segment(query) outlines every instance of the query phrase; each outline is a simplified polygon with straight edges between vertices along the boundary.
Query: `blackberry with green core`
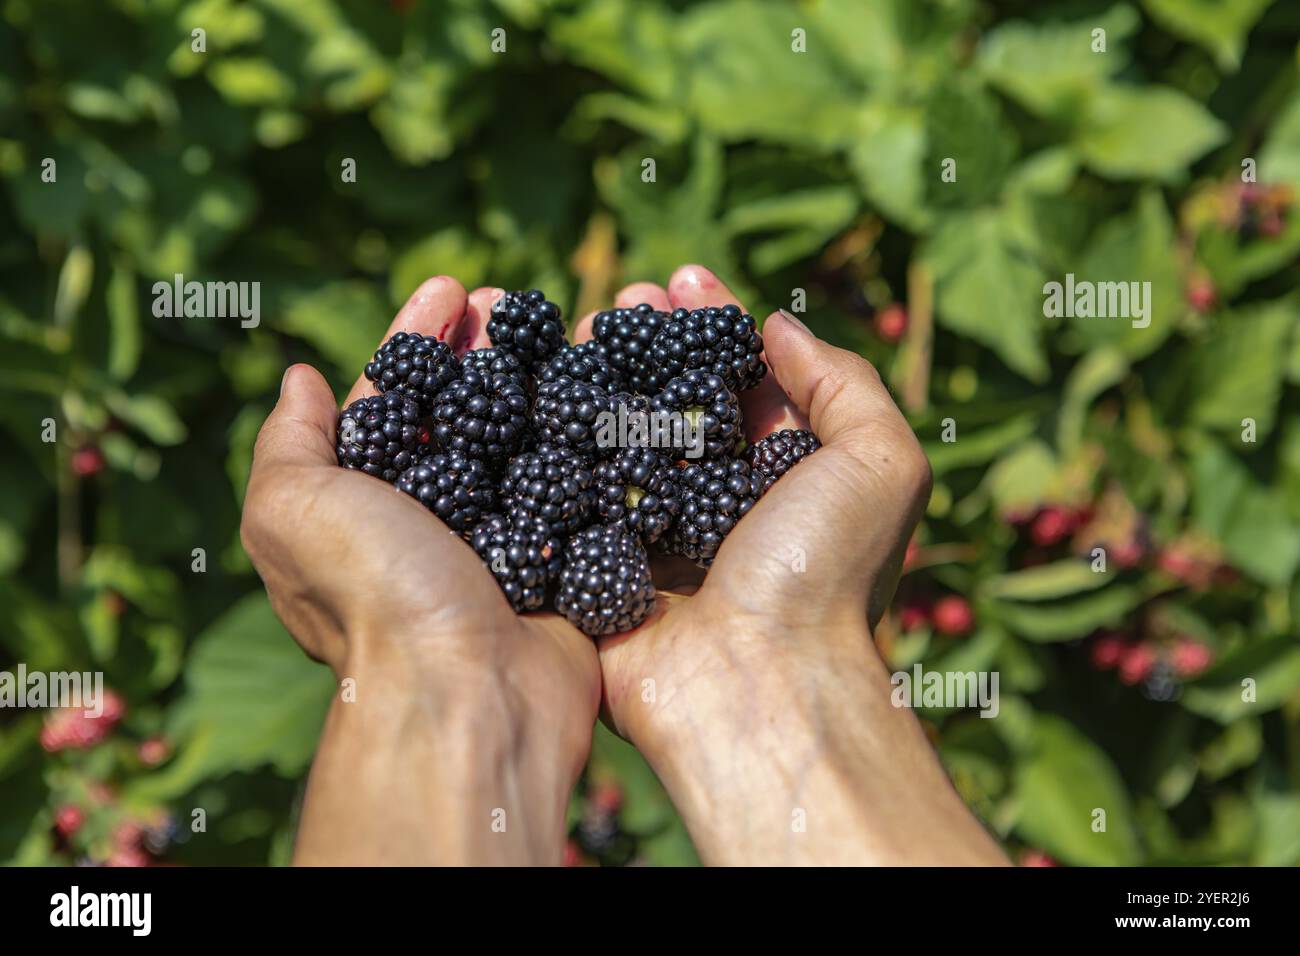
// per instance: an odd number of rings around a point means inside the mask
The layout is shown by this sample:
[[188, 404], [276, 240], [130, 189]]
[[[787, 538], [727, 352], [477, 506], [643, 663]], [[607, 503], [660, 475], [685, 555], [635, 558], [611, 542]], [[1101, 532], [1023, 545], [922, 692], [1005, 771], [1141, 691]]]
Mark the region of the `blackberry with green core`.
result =
[[640, 624], [652, 611], [655, 601], [655, 592], [645, 548], [636, 537], [615, 526], [592, 526], [570, 539], [564, 549], [564, 562], [556, 592], [555, 607], [560, 614], [586, 634], [593, 637], [630, 630]]
[[558, 579], [562, 563], [563, 542], [553, 535], [543, 521], [528, 519], [513, 523], [502, 515], [491, 515], [480, 522], [470, 534], [469, 543], [492, 574], [513, 609], [518, 613], [539, 610], [544, 606], [551, 587]]
[[339, 464], [347, 469], [359, 470], [388, 482], [396, 481], [400, 473], [412, 464], [427, 438], [427, 433], [420, 425], [420, 408], [415, 402], [396, 391], [358, 399], [340, 413], [337, 425], [336, 455]]
[[606, 359], [600, 352], [599, 344], [592, 340], [563, 348], [538, 368], [538, 381], [544, 383], [567, 377], [576, 381], [599, 386], [609, 391], [615, 391], [622, 388], [624, 378]]
[[513, 522], [528, 518], [543, 520], [557, 535], [567, 538], [590, 523], [596, 496], [593, 472], [587, 459], [568, 448], [545, 443], [533, 451], [521, 453], [509, 461], [500, 485], [503, 509]]
[[564, 377], [538, 385], [531, 421], [536, 438], [541, 442], [565, 447], [589, 458], [594, 458], [597, 453], [597, 434], [600, 427], [601, 415], [611, 410], [610, 396], [603, 388]]
[[416, 499], [457, 533], [464, 535], [486, 514], [493, 510], [496, 498], [494, 483], [485, 465], [480, 461], [466, 457], [458, 452], [427, 455], [401, 473], [396, 483], [397, 488]]
[[514, 291], [505, 293], [493, 303], [486, 330], [493, 345], [512, 353], [526, 366], [531, 367], [546, 360], [565, 346], [565, 331], [559, 307], [546, 299], [543, 291], [535, 289], [528, 291]]
[[764, 493], [797, 463], [821, 447], [821, 443], [811, 431], [806, 429], [785, 429], [766, 436], [744, 450], [743, 457], [750, 466], [755, 477], [759, 482], [759, 493]]
[[670, 458], [653, 448], [628, 448], [620, 450], [613, 458], [598, 463], [594, 472], [597, 491], [596, 510], [601, 522], [619, 526], [648, 544], [657, 541], [671, 526], [680, 508], [680, 495], [678, 487], [679, 470]]
[[753, 507], [759, 496], [758, 483], [747, 463], [741, 459], [722, 459], [690, 464], [681, 472], [678, 482], [681, 493], [681, 507], [670, 531], [660, 542], [666, 553], [684, 556], [707, 568], [711, 564], [721, 544], [737, 523]]
[[423, 414], [428, 412], [437, 394], [454, 380], [459, 372], [459, 364], [450, 347], [442, 341], [413, 332], [398, 332], [389, 338], [374, 354], [372, 361], [365, 366], [364, 375], [382, 393], [396, 392], [416, 402]]
[[463, 370], [457, 379], [438, 394], [431, 412], [433, 440], [441, 450], [480, 460], [491, 469], [503, 463], [521, 448], [526, 436], [530, 400], [527, 391], [513, 376], [501, 373], [486, 375], [470, 369]]
[[756, 386], [766, 374], [767, 368], [761, 357], [763, 343], [753, 318], [735, 305], [692, 310], [676, 309], [662, 325], [650, 346], [650, 362], [661, 382], [698, 368], [719, 376], [736, 392]]
[[692, 454], [691, 444], [697, 449], [703, 441], [703, 456], [710, 459], [727, 457], [733, 454], [742, 435], [741, 428], [742, 421], [738, 398], [721, 377], [705, 370], [696, 369], [670, 380], [651, 402], [652, 412], [679, 414], [692, 433], [687, 433], [685, 428], [677, 429], [672, 437], [672, 451], [678, 455]]
[[508, 375], [516, 379], [527, 389], [529, 385], [529, 373], [521, 361], [511, 352], [493, 347], [469, 350], [460, 359], [462, 369], [476, 371], [486, 376], [499, 373]]
[[598, 313], [593, 319], [592, 332], [600, 355], [623, 376], [628, 388], [639, 394], [653, 393], [666, 379], [658, 376], [651, 360], [651, 346], [656, 335], [667, 317], [667, 313], [654, 310], [649, 304], [643, 303], [632, 308], [619, 308]]

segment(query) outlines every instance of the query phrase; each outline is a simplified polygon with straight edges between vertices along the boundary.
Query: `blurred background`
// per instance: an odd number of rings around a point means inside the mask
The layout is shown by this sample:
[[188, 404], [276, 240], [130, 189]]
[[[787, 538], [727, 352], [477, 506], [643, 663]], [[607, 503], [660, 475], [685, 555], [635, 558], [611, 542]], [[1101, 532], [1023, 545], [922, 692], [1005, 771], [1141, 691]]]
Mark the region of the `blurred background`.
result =
[[[0, 430], [0, 670], [101, 670], [115, 695], [104, 717], [0, 709], [0, 860], [16, 864], [284, 863], [332, 676], [303, 657], [273, 617], [236, 532], [252, 442], [288, 362], [317, 364], [343, 394], [406, 296], [427, 275], [545, 290], [572, 315], [607, 305], [621, 282], [664, 279], [685, 261], [711, 265], [758, 316], [792, 307], [821, 335], [878, 363], [931, 455], [937, 482], [895, 605], [876, 638], [892, 667], [999, 673], [998, 718], [934, 707], [918, 711], [959, 790], [1017, 861], [1028, 864], [1294, 864], [1300, 860], [1300, 264], [1300, 5], [1266, 0], [1144, 0], [1130, 4], [956, 0], [442, 0], [0, 0]], [[600, 729], [571, 817], [570, 864], [691, 864], [695, 852], [652, 774], [627, 746]], [[1043, 283], [1065, 277], [1152, 283], [1152, 323], [1044, 317]], [[188, 280], [261, 282], [261, 321], [154, 317], [152, 284], [180, 273]]]

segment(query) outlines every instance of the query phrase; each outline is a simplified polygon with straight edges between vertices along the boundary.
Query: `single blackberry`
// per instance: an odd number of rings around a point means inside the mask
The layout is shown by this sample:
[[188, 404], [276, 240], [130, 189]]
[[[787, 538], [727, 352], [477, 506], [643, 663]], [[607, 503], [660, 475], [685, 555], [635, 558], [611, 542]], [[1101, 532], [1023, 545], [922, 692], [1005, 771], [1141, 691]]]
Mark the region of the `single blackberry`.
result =
[[415, 498], [457, 533], [467, 534], [482, 517], [493, 509], [495, 502], [494, 486], [487, 467], [480, 461], [453, 452], [432, 454], [424, 457], [400, 474], [396, 484], [398, 489]]
[[534, 451], [521, 453], [510, 460], [500, 485], [503, 508], [512, 521], [518, 522], [521, 517], [541, 519], [558, 535], [566, 538], [589, 525], [596, 495], [592, 470], [586, 459], [570, 449], [543, 443]]
[[669, 457], [651, 448], [629, 448], [620, 451], [614, 458], [598, 463], [594, 472], [597, 491], [596, 511], [604, 523], [619, 526], [647, 543], [655, 542], [670, 528], [680, 508], [678, 483], [679, 470]]
[[523, 386], [511, 375], [500, 373], [485, 375], [471, 369], [463, 371], [457, 379], [439, 393], [432, 408], [433, 438], [440, 449], [480, 460], [490, 469], [504, 462], [519, 450], [526, 436], [529, 397]]
[[483, 519], [473, 530], [468, 541], [493, 575], [512, 607], [517, 613], [536, 610], [544, 606], [549, 588], [558, 580], [562, 564], [563, 542], [553, 535], [543, 521], [529, 519], [513, 522], [498, 514]]
[[608, 419], [601, 414], [611, 411], [610, 395], [600, 386], [575, 381], [567, 377], [561, 377], [553, 381], [539, 384], [532, 414], [532, 425], [538, 441], [566, 447], [592, 459], [596, 454], [598, 433]]
[[622, 375], [606, 359], [600, 352], [599, 344], [592, 340], [583, 343], [564, 347], [539, 368], [538, 375], [539, 382], [551, 382], [565, 376], [579, 382], [597, 385], [609, 391], [615, 391], [622, 388]]
[[661, 542], [666, 552], [688, 557], [705, 568], [711, 564], [724, 538], [753, 506], [759, 496], [757, 484], [748, 464], [742, 458], [689, 464], [682, 472], [678, 480], [682, 500], [679, 513], [670, 531]]
[[592, 637], [629, 630], [643, 621], [654, 607], [655, 593], [647, 555], [641, 541], [617, 527], [593, 526], [572, 537], [565, 546], [564, 560], [555, 600], [555, 609], [586, 634]]
[[460, 359], [461, 368], [476, 371], [485, 376], [500, 373], [516, 378], [526, 390], [530, 384], [528, 371], [523, 364], [512, 352], [492, 347], [467, 351]]
[[371, 362], [365, 366], [364, 374], [381, 393], [398, 392], [416, 402], [422, 412], [427, 413], [436, 395], [456, 378], [460, 366], [450, 347], [442, 341], [413, 332], [398, 332], [389, 338], [375, 353]]
[[486, 330], [493, 345], [511, 352], [526, 366], [532, 366], [546, 360], [565, 345], [565, 331], [559, 307], [546, 299], [543, 292], [535, 289], [527, 292], [520, 291], [508, 292], [493, 303]]
[[622, 450], [628, 448], [666, 447], [669, 436], [658, 436], [655, 427], [655, 420], [651, 415], [651, 400], [647, 397], [628, 392], [619, 392], [610, 396], [609, 410], [611, 414], [609, 429], [597, 429], [597, 458], [611, 458]]
[[651, 344], [667, 317], [667, 313], [657, 311], [645, 302], [633, 308], [619, 308], [598, 313], [593, 320], [593, 339], [597, 342], [599, 354], [617, 371], [622, 375], [628, 387], [638, 394], [652, 394], [668, 379], [658, 377], [651, 359]]
[[727, 387], [722, 377], [698, 368], [670, 380], [651, 401], [651, 411], [658, 413], [675, 413], [671, 419], [659, 419], [671, 423], [671, 448], [676, 455], [689, 457], [724, 458], [733, 453], [742, 435], [741, 428], [742, 420], [737, 395]]
[[795, 464], [821, 447], [821, 443], [813, 433], [806, 429], [785, 429], [764, 437], [744, 450], [743, 457], [750, 466], [759, 485], [759, 494], [764, 493]]
[[412, 464], [427, 438], [427, 432], [419, 425], [420, 409], [416, 403], [396, 391], [380, 395], [364, 397], [352, 403], [338, 416], [336, 454], [339, 465], [349, 469], [360, 470], [390, 483], [396, 481], [401, 471]]
[[763, 343], [753, 318], [735, 305], [688, 310], [678, 308], [661, 326], [651, 345], [650, 360], [661, 382], [695, 369], [702, 369], [722, 377], [730, 389], [737, 391], [755, 387], [766, 374], [767, 368], [761, 357]]

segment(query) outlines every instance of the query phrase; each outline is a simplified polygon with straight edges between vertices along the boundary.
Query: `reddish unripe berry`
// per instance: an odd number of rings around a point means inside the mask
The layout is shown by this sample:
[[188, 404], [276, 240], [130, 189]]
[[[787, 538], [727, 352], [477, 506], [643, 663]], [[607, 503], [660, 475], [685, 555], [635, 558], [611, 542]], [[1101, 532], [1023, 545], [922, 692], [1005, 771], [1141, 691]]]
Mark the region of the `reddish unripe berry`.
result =
[[1156, 655], [1151, 647], [1145, 643], [1138, 643], [1125, 648], [1118, 667], [1121, 682], [1128, 685], [1135, 685], [1146, 679], [1152, 672], [1157, 662]]
[[137, 868], [148, 867], [151, 861], [149, 855], [143, 850], [137, 847], [115, 850], [105, 862], [105, 866], [119, 868]]
[[935, 603], [931, 616], [935, 630], [939, 633], [950, 636], [960, 636], [968, 634], [974, 626], [974, 617], [972, 609], [968, 601], [959, 595], [947, 595]]
[[1187, 301], [1196, 312], [1206, 313], [1212, 310], [1217, 302], [1217, 292], [1212, 282], [1205, 278], [1197, 278], [1189, 281], [1186, 292]]
[[1171, 655], [1171, 662], [1175, 672], [1179, 677], [1190, 678], [1199, 674], [1209, 667], [1214, 659], [1214, 652], [1209, 646], [1191, 638], [1183, 637], [1176, 644]]
[[71, 459], [71, 466], [73, 473], [79, 477], [91, 477], [102, 471], [105, 465], [105, 460], [103, 454], [97, 447], [89, 446], [75, 451]]
[[138, 756], [141, 762], [148, 766], [155, 766], [167, 759], [171, 751], [169, 743], [163, 737], [150, 737], [141, 742], [138, 749]]
[[66, 838], [73, 836], [82, 826], [85, 819], [84, 814], [80, 807], [72, 804], [65, 804], [57, 809], [54, 822], [55, 828], [60, 835]]
[[908, 324], [908, 316], [906, 311], [901, 305], [891, 304], [878, 311], [875, 316], [873, 322], [876, 333], [883, 340], [889, 342], [897, 342], [902, 338], [906, 331]]
[[576, 867], [582, 865], [582, 854], [581, 850], [574, 840], [570, 839], [566, 843], [564, 849], [563, 866], [568, 867]]
[[1040, 547], [1050, 547], [1065, 539], [1073, 529], [1073, 517], [1069, 511], [1059, 506], [1047, 506], [1040, 511], [1033, 521], [1030, 531], [1033, 542]]
[[899, 630], [905, 633], [919, 629], [929, 624], [930, 614], [929, 610], [925, 605], [917, 603], [910, 603], [903, 606], [898, 612], [898, 624]]
[[1093, 643], [1090, 649], [1090, 658], [1093, 666], [1100, 670], [1108, 670], [1118, 666], [1124, 655], [1126, 648], [1125, 640], [1119, 634], [1105, 634], [1098, 637]]
[[1020, 863], [1021, 867], [1058, 867], [1060, 864], [1052, 857], [1043, 851], [1035, 849], [1028, 849], [1021, 854]]
[[616, 814], [623, 804], [623, 789], [615, 782], [604, 782], [594, 785], [588, 796], [588, 802], [591, 808], [600, 814]]

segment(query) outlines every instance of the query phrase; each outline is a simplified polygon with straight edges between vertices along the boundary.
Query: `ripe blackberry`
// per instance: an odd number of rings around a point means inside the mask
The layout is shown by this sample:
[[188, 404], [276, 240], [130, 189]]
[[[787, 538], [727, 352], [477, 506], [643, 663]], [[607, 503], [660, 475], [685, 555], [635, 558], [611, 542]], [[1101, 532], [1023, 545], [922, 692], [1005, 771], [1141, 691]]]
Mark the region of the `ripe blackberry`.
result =
[[753, 506], [759, 497], [758, 484], [746, 462], [741, 459], [707, 461], [687, 465], [678, 480], [682, 500], [680, 511], [670, 531], [662, 542], [667, 553], [685, 556], [706, 568], [711, 564], [724, 538]]
[[603, 523], [619, 526], [647, 543], [655, 542], [670, 528], [680, 508], [678, 481], [679, 471], [670, 458], [653, 448], [628, 448], [620, 451], [611, 459], [597, 463], [595, 471], [597, 492], [596, 509]]
[[538, 441], [566, 447], [590, 458], [595, 456], [600, 415], [611, 410], [610, 396], [599, 386], [575, 381], [567, 377], [561, 377], [553, 381], [539, 384], [532, 414], [532, 425]]
[[565, 376], [579, 382], [597, 385], [609, 391], [615, 391], [621, 388], [623, 383], [622, 376], [606, 359], [600, 352], [599, 344], [594, 341], [588, 341], [580, 344], [564, 347], [539, 368], [538, 377], [540, 382], [551, 382]]
[[596, 496], [592, 470], [586, 459], [570, 449], [543, 443], [535, 451], [520, 453], [509, 462], [500, 486], [503, 508], [513, 522], [525, 517], [543, 520], [557, 535], [567, 538], [589, 524]]
[[674, 311], [662, 325], [651, 344], [650, 360], [661, 382], [692, 370], [701, 369], [722, 377], [730, 389], [737, 391], [755, 387], [766, 374], [767, 368], [761, 357], [763, 343], [753, 318], [735, 305], [710, 307], [688, 311], [680, 308]]
[[401, 473], [396, 484], [399, 490], [414, 497], [457, 533], [467, 534], [482, 516], [493, 510], [495, 502], [494, 486], [487, 467], [480, 461], [453, 452], [428, 455]]
[[598, 351], [612, 367], [622, 375], [629, 388], [640, 394], [650, 394], [657, 390], [667, 378], [658, 376], [651, 360], [651, 344], [667, 317], [667, 313], [656, 311], [646, 302], [632, 308], [621, 308], [598, 313], [593, 320], [593, 338], [598, 344]]
[[501, 373], [485, 375], [471, 369], [463, 371], [455, 381], [438, 394], [432, 409], [433, 437], [440, 450], [480, 460], [490, 469], [502, 463], [519, 450], [526, 436], [529, 397], [523, 386], [512, 376]]
[[493, 345], [511, 352], [525, 365], [530, 367], [547, 359], [565, 345], [565, 331], [559, 307], [546, 299], [542, 290], [507, 292], [493, 304], [486, 329]]
[[513, 377], [527, 389], [530, 383], [528, 371], [520, 360], [511, 352], [492, 347], [472, 350], [464, 354], [460, 360], [461, 368], [476, 371], [485, 376], [500, 373]]
[[655, 431], [655, 422], [651, 416], [651, 400], [647, 397], [628, 392], [619, 392], [610, 396], [611, 427], [609, 431], [597, 429], [597, 457], [608, 458], [627, 448], [665, 447], [668, 437], [664, 436], [661, 442]]
[[760, 494], [764, 493], [795, 464], [821, 447], [821, 443], [813, 433], [806, 429], [785, 429], [767, 436], [746, 448], [743, 455], [759, 484]]
[[701, 447], [705, 458], [725, 458], [733, 453], [741, 437], [741, 415], [737, 395], [727, 387], [722, 377], [698, 368], [670, 380], [651, 402], [652, 412], [677, 414], [684, 420], [683, 427], [672, 428], [671, 445], [675, 454], [699, 458]]
[[473, 529], [469, 539], [470, 544], [495, 578], [513, 609], [517, 612], [537, 610], [544, 606], [549, 588], [557, 581], [562, 565], [563, 542], [553, 535], [543, 521], [527, 519], [514, 523], [500, 515], [490, 515]]
[[654, 607], [655, 595], [647, 554], [639, 540], [616, 526], [593, 526], [572, 537], [565, 546], [564, 560], [555, 600], [555, 609], [590, 637], [630, 630], [643, 621]]
[[427, 434], [419, 425], [420, 409], [415, 402], [395, 391], [358, 399], [341, 412], [338, 419], [336, 452], [338, 463], [345, 468], [359, 470], [391, 483], [397, 479], [401, 471], [413, 464]]
[[418, 403], [421, 411], [427, 413], [436, 395], [454, 380], [459, 370], [459, 364], [450, 347], [442, 341], [413, 332], [398, 332], [389, 338], [375, 353], [371, 362], [365, 366], [364, 374], [381, 393], [397, 392]]

